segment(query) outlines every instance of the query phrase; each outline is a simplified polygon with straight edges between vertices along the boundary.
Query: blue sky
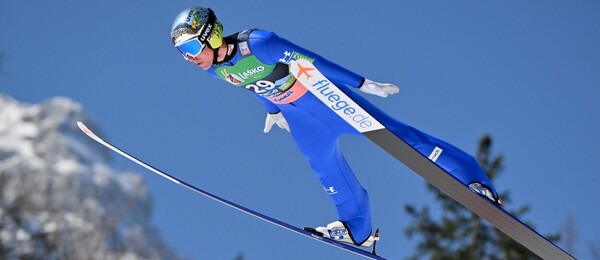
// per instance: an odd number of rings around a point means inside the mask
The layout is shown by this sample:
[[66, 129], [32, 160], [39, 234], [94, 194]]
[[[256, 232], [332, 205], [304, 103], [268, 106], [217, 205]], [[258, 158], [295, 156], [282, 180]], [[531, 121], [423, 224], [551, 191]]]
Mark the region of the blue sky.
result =
[[[505, 155], [505, 172], [495, 181], [498, 191], [510, 190], [513, 201], [507, 208], [530, 205], [532, 209], [526, 216], [544, 234], [562, 230], [570, 216], [574, 219], [577, 231], [573, 254], [581, 258], [590, 258], [589, 243], [600, 246], [598, 192], [600, 173], [596, 165], [600, 141], [599, 106], [600, 85], [600, 3], [596, 1], [382, 1], [375, 4], [358, 1], [305, 1], [286, 4], [280, 1], [22, 1], [10, 0], [0, 3], [0, 51], [6, 54], [0, 90], [23, 102], [38, 103], [55, 96], [66, 96], [81, 103], [104, 137], [138, 157], [187, 182], [258, 211], [298, 226], [322, 225], [336, 219], [334, 207], [287, 132], [277, 130], [262, 134], [265, 112], [253, 96], [216, 79], [185, 61], [171, 45], [168, 32], [175, 15], [187, 6], [210, 6], [222, 21], [227, 35], [249, 27], [270, 30], [373, 80], [396, 83], [401, 93], [388, 98], [367, 97], [381, 108], [402, 121], [474, 154], [479, 138], [488, 133], [495, 139], [494, 152]], [[178, 186], [114, 155], [121, 167], [143, 174], [155, 200], [153, 218], [164, 237], [182, 255], [195, 259], [232, 259], [241, 252], [248, 259], [356, 259], [360, 258], [257, 220]], [[415, 242], [402, 234], [409, 221], [402, 207], [408, 203], [420, 205], [433, 203], [422, 179], [364, 138], [349, 137], [341, 139], [345, 155], [371, 197], [374, 223], [383, 233], [378, 252], [393, 260], [412, 254]], [[275, 155], [277, 163], [266, 162]]]

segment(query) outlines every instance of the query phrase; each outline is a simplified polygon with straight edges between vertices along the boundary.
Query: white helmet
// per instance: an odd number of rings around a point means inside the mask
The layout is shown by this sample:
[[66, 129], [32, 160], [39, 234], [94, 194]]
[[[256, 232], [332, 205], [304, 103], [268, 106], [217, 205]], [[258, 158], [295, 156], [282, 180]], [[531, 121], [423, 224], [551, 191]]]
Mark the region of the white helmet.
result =
[[206, 44], [213, 49], [218, 49], [221, 45], [223, 41], [222, 33], [223, 27], [212, 10], [210, 8], [198, 7], [193, 7], [184, 10], [177, 16], [172, 26], [171, 35], [172, 42], [176, 45], [178, 45], [186, 41], [197, 37], [202, 44]]

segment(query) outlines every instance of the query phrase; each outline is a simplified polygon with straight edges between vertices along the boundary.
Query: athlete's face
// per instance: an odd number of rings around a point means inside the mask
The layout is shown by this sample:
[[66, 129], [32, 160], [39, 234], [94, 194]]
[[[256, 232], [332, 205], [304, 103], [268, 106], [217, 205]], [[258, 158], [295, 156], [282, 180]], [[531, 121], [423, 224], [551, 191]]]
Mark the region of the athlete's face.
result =
[[214, 50], [213, 50], [207, 46], [205, 47], [204, 47], [200, 54], [195, 57], [193, 57], [189, 55], [187, 55], [188, 60], [204, 70], [205, 70], [209, 69], [213, 62], [214, 54]]

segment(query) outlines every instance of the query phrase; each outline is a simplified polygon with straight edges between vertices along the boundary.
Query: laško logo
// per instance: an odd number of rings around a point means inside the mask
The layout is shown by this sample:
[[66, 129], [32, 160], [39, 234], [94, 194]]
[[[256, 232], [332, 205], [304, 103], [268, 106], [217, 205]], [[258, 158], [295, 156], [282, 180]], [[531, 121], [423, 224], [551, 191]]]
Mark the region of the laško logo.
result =
[[265, 71], [265, 67], [263, 66], [259, 66], [254, 68], [249, 69], [244, 72], [238, 73], [239, 76], [243, 79], [247, 79], [250, 77], [254, 75], [262, 72]]

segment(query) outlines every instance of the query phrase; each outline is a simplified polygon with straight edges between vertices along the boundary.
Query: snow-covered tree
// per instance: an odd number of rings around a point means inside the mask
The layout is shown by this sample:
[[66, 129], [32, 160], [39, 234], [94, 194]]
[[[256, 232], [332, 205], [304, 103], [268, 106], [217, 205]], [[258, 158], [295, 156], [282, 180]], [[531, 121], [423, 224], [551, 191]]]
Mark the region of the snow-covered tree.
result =
[[55, 98], [38, 105], [24, 104], [0, 93], [0, 259], [175, 259], [179, 258], [165, 243], [158, 232], [150, 223], [151, 203], [147, 189], [139, 175], [129, 172], [121, 172], [111, 165], [110, 154], [83, 135], [76, 127], [75, 121], [85, 120], [81, 106], [65, 98]]

